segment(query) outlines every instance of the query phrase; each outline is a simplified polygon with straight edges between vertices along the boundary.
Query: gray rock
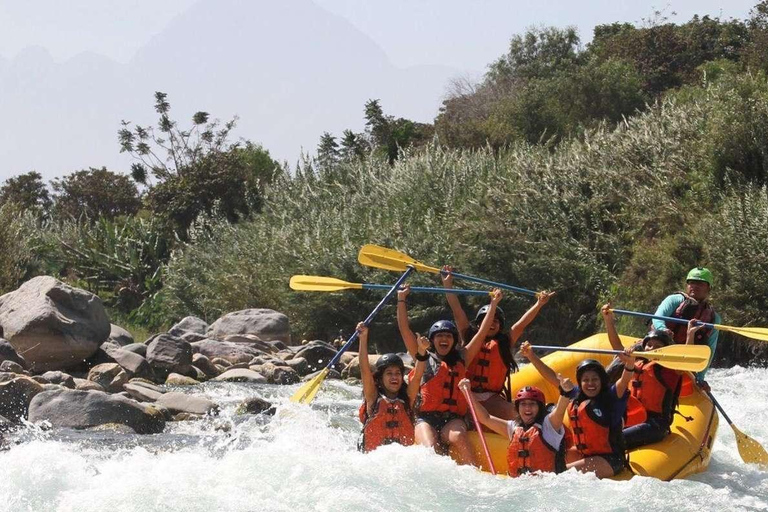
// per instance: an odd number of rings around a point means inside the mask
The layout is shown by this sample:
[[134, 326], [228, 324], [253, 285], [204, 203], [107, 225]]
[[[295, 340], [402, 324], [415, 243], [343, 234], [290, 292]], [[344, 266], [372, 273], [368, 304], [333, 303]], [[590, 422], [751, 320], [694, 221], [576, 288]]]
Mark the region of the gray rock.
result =
[[59, 384], [48, 383], [42, 385], [43, 389], [43, 391], [58, 390], [63, 389], [71, 389]]
[[146, 358], [147, 345], [140, 343], [134, 343], [123, 347], [122, 346], [122, 350], [128, 351], [139, 355]]
[[8, 361], [13, 362], [21, 366], [25, 370], [28, 368], [26, 360], [20, 355], [16, 351], [11, 343], [4, 339], [0, 337], [0, 362]]
[[131, 381], [123, 385], [123, 389], [133, 398], [139, 401], [146, 402], [154, 402], [163, 395], [162, 391], [158, 388], [152, 388], [139, 382]]
[[109, 335], [110, 324], [100, 298], [86, 291], [68, 286], [49, 276], [38, 276], [28, 281], [16, 290], [0, 297], [0, 323], [5, 337], [18, 352], [22, 354], [33, 370], [38, 371], [65, 369], [77, 365], [92, 356]]
[[223, 337], [225, 338], [221, 341], [227, 342], [247, 344], [260, 350], [265, 353], [277, 353], [279, 350], [271, 343], [263, 341], [257, 336], [250, 334], [234, 334]]
[[119, 364], [115, 363], [103, 363], [92, 368], [88, 375], [88, 380], [96, 383], [108, 392], [118, 392], [122, 390], [122, 386], [128, 379], [125, 372]]
[[190, 333], [188, 332], [181, 335], [180, 338], [189, 343], [193, 343], [197, 341], [201, 341], [202, 340], [207, 339], [207, 336], [196, 333]]
[[28, 377], [23, 376], [4, 382], [0, 382], [0, 415], [8, 419], [13, 422], [18, 422], [23, 418], [27, 418], [29, 405], [32, 399], [39, 393], [43, 392], [43, 385]]
[[226, 368], [230, 367], [233, 363], [225, 359], [218, 357], [214, 357], [210, 359], [212, 364]]
[[271, 363], [266, 363], [262, 365], [249, 367], [250, 369], [263, 375], [270, 384], [292, 384], [300, 381], [299, 375], [291, 368], [283, 366], [277, 366]]
[[166, 334], [161, 334], [154, 339], [147, 347], [147, 359], [152, 367], [157, 377], [163, 379], [171, 372], [186, 374], [191, 370], [193, 350], [190, 344], [176, 337]]
[[196, 385], [200, 383], [196, 379], [175, 373], [170, 373], [166, 379], [165, 384], [171, 386], [183, 386]]
[[237, 369], [229, 369], [212, 380], [216, 381], [237, 382], [245, 382], [261, 384], [267, 384], [267, 379], [260, 374], [249, 369], [243, 369], [239, 368]]
[[105, 392], [104, 388], [95, 382], [86, 379], [74, 378], [75, 385], [75, 389], [85, 391], [92, 390]]
[[133, 376], [154, 380], [155, 376], [152, 368], [147, 359], [136, 353], [121, 348], [109, 347], [105, 350], [109, 356], [125, 370]]
[[1, 372], [0, 373], [0, 382], [4, 382], [12, 380], [20, 376], [14, 372], [11, 372], [3, 371]]
[[207, 339], [191, 344], [198, 349], [198, 353], [204, 355], [209, 358], [213, 363], [215, 359], [223, 359], [232, 364], [237, 363], [248, 363], [255, 357], [264, 355], [266, 353], [249, 343], [237, 343]]
[[208, 329], [206, 333], [209, 337], [220, 339], [233, 334], [252, 334], [257, 336], [262, 340], [279, 340], [290, 345], [290, 328], [287, 316], [271, 309], [247, 309], [227, 314], [215, 321]]
[[236, 410], [237, 414], [259, 414], [263, 413], [269, 415], [274, 415], [276, 410], [274, 406], [270, 402], [258, 397], [248, 397], [240, 404], [239, 404]]
[[192, 333], [200, 335], [204, 338], [209, 327], [208, 323], [197, 317], [191, 316], [187, 316], [172, 327], [169, 331], [169, 333], [175, 336], [181, 336], [185, 333]]
[[302, 357], [295, 357], [284, 362], [285, 365], [293, 369], [301, 376], [308, 375], [306, 374], [311, 373], [307, 360]]
[[[303, 357], [307, 362], [310, 371], [315, 371], [326, 367], [330, 361], [336, 354], [337, 350], [329, 344], [320, 340], [314, 340], [305, 346], [296, 353], [295, 357]], [[339, 369], [341, 369], [342, 365], [339, 365]]]
[[281, 350], [275, 355], [279, 358], [285, 361], [291, 360], [295, 357], [295, 353], [294, 351], [289, 349], [284, 349], [286, 350]]
[[60, 371], [49, 371], [42, 374], [41, 377], [45, 379], [52, 384], [59, 384], [65, 387], [73, 390], [76, 386], [74, 379], [71, 375]]
[[4, 360], [0, 365], [0, 372], [11, 372], [17, 374], [23, 374], [25, 371], [23, 367], [18, 363], [14, 361], [8, 360]]
[[192, 362], [193, 366], [201, 370], [206, 376], [210, 378], [215, 377], [220, 373], [216, 367], [209, 358], [202, 354], [198, 353], [193, 355]]
[[110, 333], [108, 339], [109, 342], [114, 343], [120, 346], [126, 346], [134, 343], [134, 339], [131, 333], [121, 327], [114, 324], [110, 324], [111, 328]]
[[[325, 379], [332, 379], [339, 380], [342, 378], [340, 372], [332, 368], [327, 375]], [[319, 370], [307, 375], [306, 375], [301, 379], [303, 382], [307, 382], [317, 376], [322, 370]]]
[[173, 414], [183, 413], [200, 414], [217, 414], [219, 409], [215, 403], [208, 399], [203, 397], [177, 392], [167, 392], [157, 399], [157, 404], [167, 408]]
[[161, 433], [164, 428], [165, 422], [162, 412], [155, 408], [118, 395], [110, 395], [99, 391], [57, 390], [38, 393], [29, 405], [29, 420], [33, 422], [47, 421], [55, 426], [80, 429], [113, 423], [130, 426], [137, 434]]

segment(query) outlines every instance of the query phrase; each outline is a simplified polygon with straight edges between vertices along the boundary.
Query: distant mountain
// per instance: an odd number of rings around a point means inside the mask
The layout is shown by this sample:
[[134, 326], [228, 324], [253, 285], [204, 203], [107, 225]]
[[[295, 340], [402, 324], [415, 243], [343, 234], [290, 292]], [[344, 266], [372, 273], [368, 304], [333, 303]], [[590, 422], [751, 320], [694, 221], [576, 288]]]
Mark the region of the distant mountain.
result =
[[240, 115], [237, 135], [263, 144], [275, 157], [295, 162], [301, 149], [313, 152], [323, 130], [339, 134], [344, 128], [363, 129], [363, 105], [368, 98], [380, 98], [386, 113], [422, 121], [433, 121], [449, 78], [459, 70], [436, 66], [399, 69], [393, 66], [379, 46], [344, 19], [327, 12], [309, 0], [274, 1], [262, 0], [202, 0], [180, 15], [124, 65], [94, 54], [82, 54], [62, 64], [55, 63], [44, 48], [28, 48], [9, 61], [0, 60], [0, 108], [5, 122], [0, 125], [0, 179], [34, 169], [49, 178], [90, 166], [106, 165], [116, 170], [127, 170], [130, 161], [119, 152], [116, 136], [122, 118], [146, 125], [154, 121], [153, 91], [168, 92], [174, 118], [186, 121], [194, 111], [205, 110], [223, 120]]

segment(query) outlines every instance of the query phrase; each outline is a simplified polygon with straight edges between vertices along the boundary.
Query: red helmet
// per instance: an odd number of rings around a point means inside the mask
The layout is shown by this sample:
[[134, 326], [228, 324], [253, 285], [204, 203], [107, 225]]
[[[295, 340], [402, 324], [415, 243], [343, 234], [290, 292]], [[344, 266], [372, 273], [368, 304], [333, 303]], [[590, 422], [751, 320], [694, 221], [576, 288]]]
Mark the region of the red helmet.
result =
[[540, 389], [536, 387], [527, 386], [520, 389], [516, 394], [514, 402], [515, 408], [519, 408], [519, 402], [523, 400], [533, 400], [539, 402], [543, 406], [545, 403], [545, 395]]

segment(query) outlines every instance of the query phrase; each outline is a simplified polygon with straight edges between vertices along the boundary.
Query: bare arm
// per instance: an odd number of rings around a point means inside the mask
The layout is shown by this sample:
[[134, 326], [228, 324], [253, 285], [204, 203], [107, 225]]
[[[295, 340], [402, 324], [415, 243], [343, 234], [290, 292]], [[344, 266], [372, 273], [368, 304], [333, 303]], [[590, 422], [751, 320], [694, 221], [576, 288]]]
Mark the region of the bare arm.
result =
[[559, 386], [559, 381], [555, 372], [548, 366], [536, 355], [528, 342], [526, 340], [522, 345], [520, 350], [521, 354], [529, 360], [540, 374], [546, 380], [554, 386]]
[[488, 427], [500, 435], [501, 435], [509, 440], [508, 426], [507, 428], [508, 421], [500, 418], [490, 415], [483, 405], [478, 402], [471, 390], [471, 385], [469, 380], [465, 378], [459, 384], [460, 389], [465, 391], [475, 410], [479, 422], [483, 425]]
[[[426, 365], [426, 361], [420, 361], [414, 358], [416, 364], [414, 368], [414, 372], [411, 375], [411, 379], [408, 384], [407, 392], [409, 400], [409, 404], [411, 408], [413, 407], [420, 390], [421, 382]], [[426, 354], [430, 344], [428, 339], [424, 336], [420, 336], [417, 341], [418, 345], [418, 354], [422, 356]]]
[[622, 398], [626, 391], [633, 376], [633, 372], [635, 365], [635, 358], [631, 356], [632, 350], [627, 348], [624, 353], [618, 355], [619, 359], [624, 363], [624, 370], [620, 378], [616, 383], [616, 394], [618, 398]]
[[[461, 306], [460, 302], [456, 294], [446, 293], [446, 299], [453, 314], [454, 320], [461, 337], [466, 332], [469, 326], [469, 321], [465, 312]], [[452, 267], [448, 266], [444, 266], [442, 270], [447, 273], [441, 273], [441, 278], [444, 288], [453, 288], [453, 282]]]
[[601, 311], [611, 347], [615, 350], [625, 350], [618, 335], [615, 325], [615, 317], [611, 309], [611, 303], [609, 302], [602, 307]]
[[[555, 431], [559, 431], [563, 424], [564, 416], [568, 405], [570, 401], [569, 397], [561, 395], [558, 400], [555, 408], [549, 415], [550, 423]], [[574, 389], [574, 384], [567, 378], [559, 374], [557, 374], [559, 385], [564, 391], [568, 392]]]
[[371, 414], [375, 403], [378, 398], [378, 392], [370, 366], [368, 356], [368, 328], [361, 322], [356, 326], [359, 333], [359, 363], [364, 397], [366, 404], [368, 414]]
[[495, 316], [496, 308], [502, 297], [502, 292], [498, 289], [494, 289], [492, 293], [492, 298], [489, 310], [485, 316], [477, 332], [472, 339], [467, 345], [465, 349], [465, 364], [468, 365], [472, 362], [482, 346], [493, 323]]
[[410, 292], [410, 286], [405, 284], [397, 293], [397, 321], [399, 330], [407, 351], [414, 359], [417, 352], [417, 341], [415, 333], [411, 329], [409, 325], [406, 300]]
[[537, 294], [537, 300], [535, 304], [524, 313], [522, 317], [510, 328], [510, 338], [511, 348], [513, 352], [516, 345], [526, 327], [534, 320], [542, 308], [555, 293], [553, 292], [542, 291]]
[[686, 345], [691, 345], [695, 344], [695, 338], [696, 332], [704, 328], [704, 323], [699, 322], [695, 319], [691, 319], [688, 324], [687, 330], [686, 341]]

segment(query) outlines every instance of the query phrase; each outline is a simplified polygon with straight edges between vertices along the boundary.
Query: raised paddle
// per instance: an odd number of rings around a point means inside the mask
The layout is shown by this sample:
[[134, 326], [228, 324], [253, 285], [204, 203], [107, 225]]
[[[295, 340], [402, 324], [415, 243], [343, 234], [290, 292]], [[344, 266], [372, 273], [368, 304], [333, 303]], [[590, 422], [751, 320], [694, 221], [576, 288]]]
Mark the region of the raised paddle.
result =
[[497, 475], [496, 470], [486, 442], [482, 427], [478, 419], [474, 405], [467, 391], [463, 390], [462, 391], [468, 403], [474, 423], [476, 429], [483, 449], [488, 462], [490, 471], [492, 475]]
[[[631, 356], [656, 361], [662, 366], [675, 370], [697, 372], [706, 368], [712, 351], [708, 345], [689, 345], [675, 344], [648, 351], [636, 351]], [[571, 347], [563, 347], [532, 345], [533, 349], [586, 353], [609, 354], [621, 354], [625, 351], [617, 350]]]
[[738, 451], [742, 459], [745, 463], [755, 464], [759, 465], [763, 469], [768, 469], [768, 453], [762, 445], [752, 438], [740, 431], [734, 424], [710, 391], [705, 391], [711, 400], [720, 413], [725, 419], [734, 432], [736, 438]]
[[[324, 369], [319, 374], [303, 385], [290, 397], [290, 401], [298, 403], [309, 404], [314, 398], [319, 390], [320, 386], [332, 368], [338, 361], [343, 353], [358, 339], [359, 334], [357, 329], [349, 339], [339, 350]], [[369, 327], [374, 318], [401, 285], [407, 278], [414, 269], [409, 266], [385, 296], [363, 322], [365, 325]]]
[[[723, 331], [729, 331], [741, 335], [745, 337], [762, 341], [768, 341], [768, 328], [754, 327], [736, 327], [719, 324], [715, 324], [699, 322], [705, 326]], [[661, 320], [671, 322], [682, 324], [688, 324], [689, 320], [678, 318], [655, 315], [631, 311], [616, 309], [611, 310], [618, 314], [633, 316], [644, 318]]]
[[[403, 253], [397, 251], [372, 244], [369, 244], [362, 247], [359, 253], [358, 258], [358, 262], [366, 266], [388, 270], [398, 271], [402, 271], [409, 266], [413, 266], [418, 272], [443, 273], [439, 268], [426, 265]], [[453, 276], [470, 281], [529, 295], [536, 296], [538, 292], [531, 290], [501, 283], [491, 281], [463, 274], [452, 272]]]
[[[392, 286], [381, 284], [357, 283], [346, 282], [340, 279], [328, 277], [305, 275], [295, 275], [291, 277], [289, 285], [291, 289], [299, 291], [313, 291], [334, 292], [349, 289], [380, 290], [389, 290]], [[492, 294], [492, 292], [483, 290], [462, 289], [427, 287], [410, 287], [411, 292], [434, 293], [452, 293], [470, 295], [483, 295], [487, 296]]]

